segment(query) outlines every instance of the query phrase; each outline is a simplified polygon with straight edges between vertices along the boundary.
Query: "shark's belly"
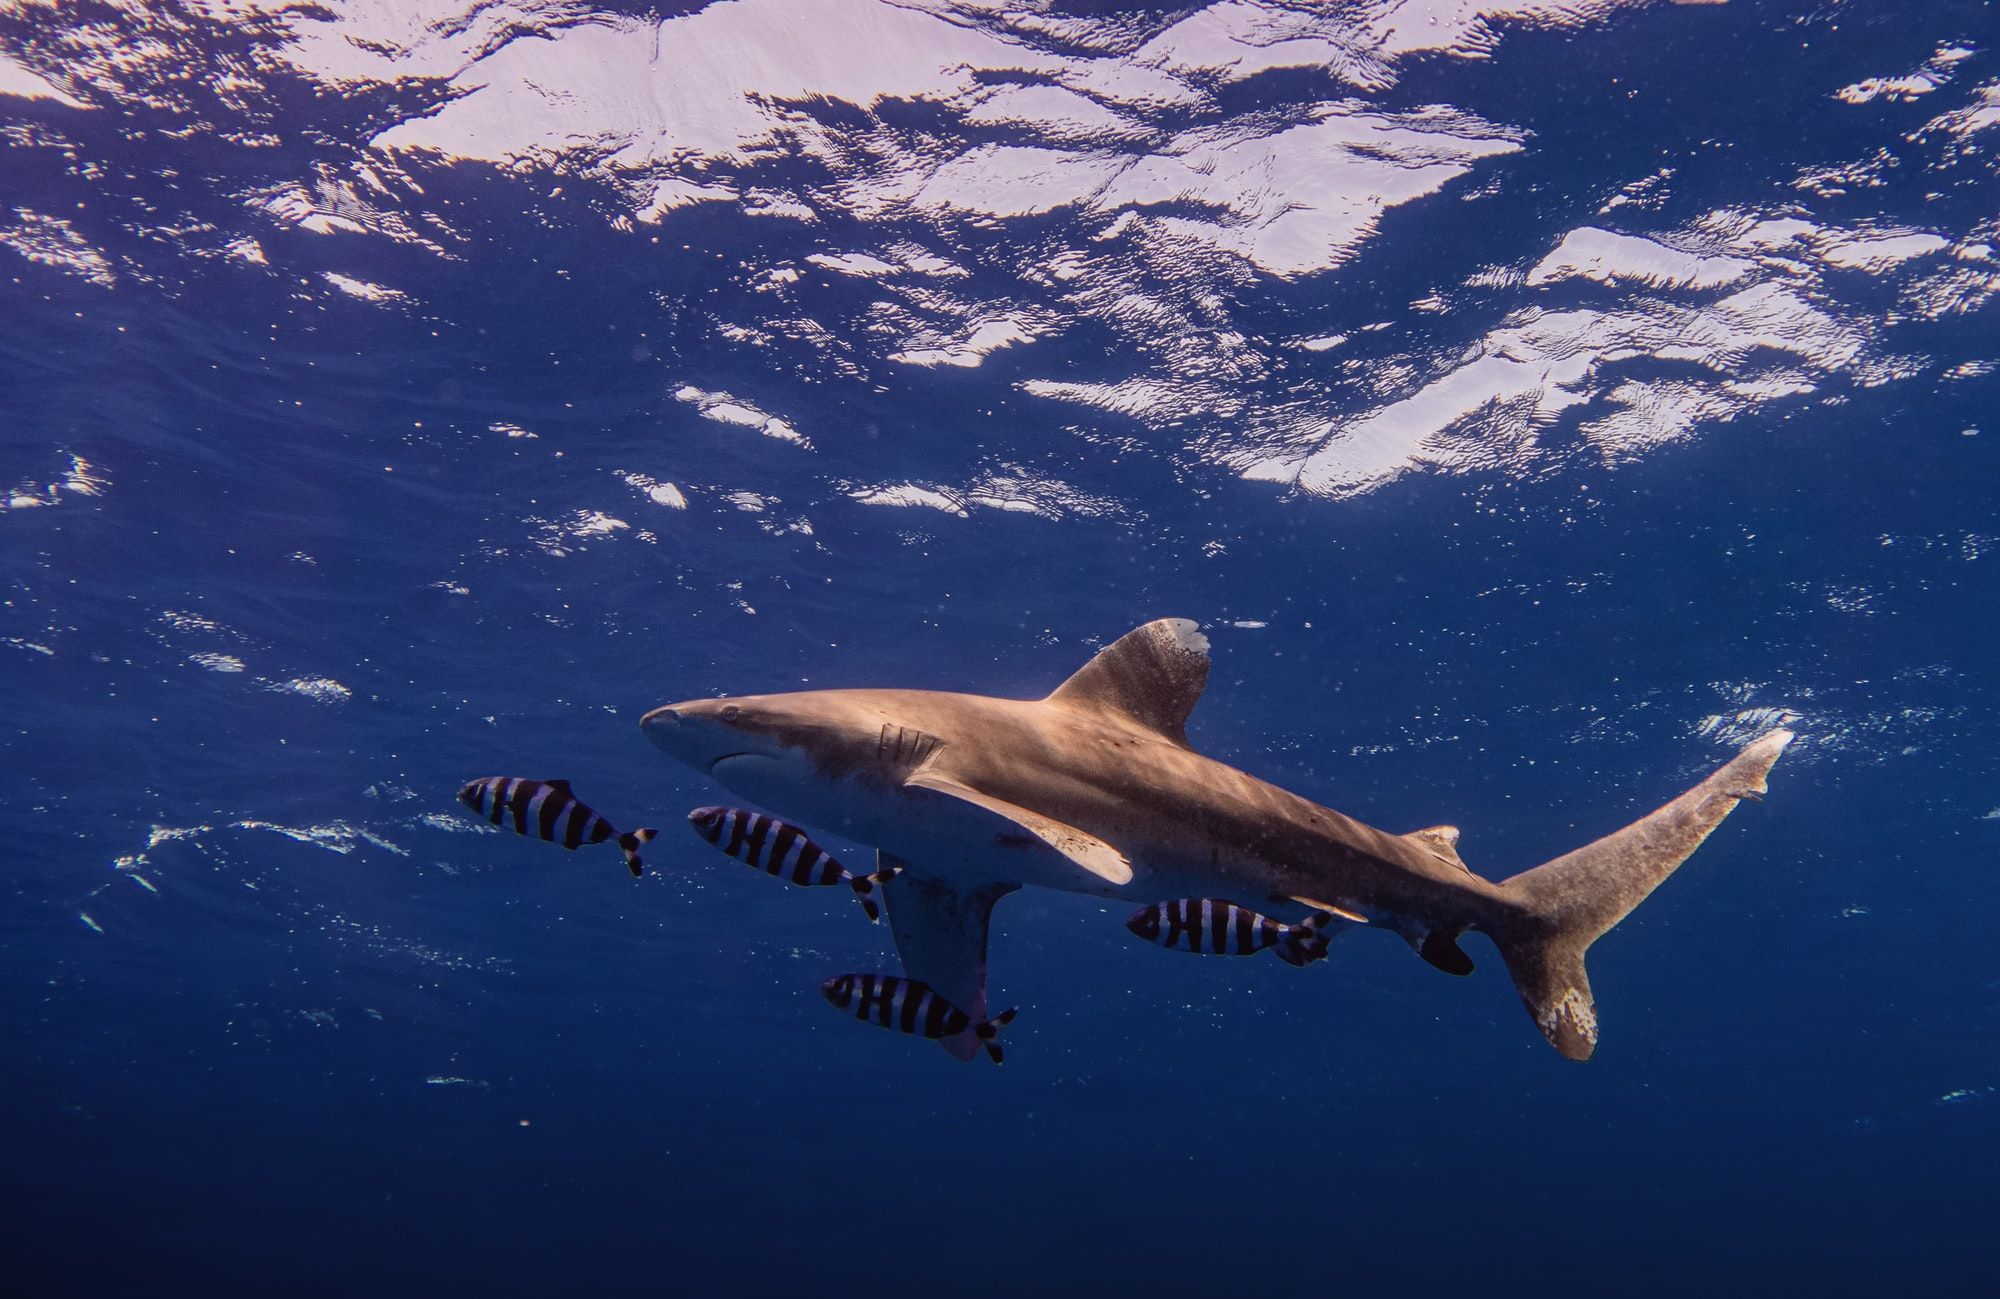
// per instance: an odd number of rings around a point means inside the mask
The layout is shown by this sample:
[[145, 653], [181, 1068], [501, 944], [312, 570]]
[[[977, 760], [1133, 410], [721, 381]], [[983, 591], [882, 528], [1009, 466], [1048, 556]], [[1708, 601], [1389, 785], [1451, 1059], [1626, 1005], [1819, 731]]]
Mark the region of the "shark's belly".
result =
[[1299, 892], [1291, 874], [1246, 849], [1249, 838], [1183, 832], [1171, 819], [1114, 807], [1070, 810], [1070, 823], [1105, 840], [1124, 855], [1132, 870], [1131, 881], [1119, 885], [1097, 875], [1023, 828], [979, 808], [920, 795], [907, 800], [894, 816], [883, 817], [870, 843], [930, 873], [1000, 881], [1143, 904], [1178, 897], [1217, 896], [1257, 905]]

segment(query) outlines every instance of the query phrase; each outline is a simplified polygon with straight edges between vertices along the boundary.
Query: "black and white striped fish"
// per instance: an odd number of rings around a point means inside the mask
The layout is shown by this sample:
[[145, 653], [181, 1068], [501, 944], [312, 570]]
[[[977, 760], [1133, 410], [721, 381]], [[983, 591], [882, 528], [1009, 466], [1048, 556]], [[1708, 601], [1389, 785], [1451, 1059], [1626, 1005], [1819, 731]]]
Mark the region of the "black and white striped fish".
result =
[[1003, 1050], [996, 1037], [1000, 1029], [1012, 1021], [1017, 1011], [1010, 1009], [984, 1022], [974, 1024], [969, 1015], [922, 982], [896, 976], [847, 973], [824, 981], [822, 993], [831, 1004], [866, 1022], [931, 1039], [943, 1039], [972, 1030], [996, 1065], [1003, 1062]]
[[795, 825], [747, 809], [712, 806], [699, 808], [689, 814], [689, 822], [698, 835], [728, 855], [798, 886], [850, 884], [870, 921], [879, 921], [880, 911], [872, 891], [901, 873], [900, 866], [860, 876], [845, 869]]
[[467, 783], [458, 793], [458, 799], [496, 825], [510, 825], [516, 832], [554, 842], [570, 850], [615, 839], [633, 876], [638, 877], [644, 871], [638, 848], [656, 837], [658, 830], [643, 828], [621, 834], [597, 813], [574, 796], [567, 780], [544, 781], [523, 778], [489, 777]]
[[1134, 912], [1124, 923], [1135, 935], [1161, 946], [1209, 954], [1251, 955], [1273, 946], [1288, 964], [1300, 967], [1325, 957], [1330, 934], [1324, 931], [1337, 917], [1319, 909], [1299, 924], [1286, 924], [1223, 899], [1180, 899], [1151, 905]]

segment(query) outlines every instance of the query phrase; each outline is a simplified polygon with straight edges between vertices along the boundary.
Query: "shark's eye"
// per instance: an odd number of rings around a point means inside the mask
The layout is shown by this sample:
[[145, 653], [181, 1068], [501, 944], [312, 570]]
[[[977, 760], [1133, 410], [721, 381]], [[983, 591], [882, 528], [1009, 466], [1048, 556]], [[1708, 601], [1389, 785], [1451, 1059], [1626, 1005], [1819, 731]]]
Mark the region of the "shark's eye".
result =
[[720, 719], [726, 722], [734, 722], [740, 717], [741, 709], [736, 705], [730, 704], [724, 706], [720, 711]]

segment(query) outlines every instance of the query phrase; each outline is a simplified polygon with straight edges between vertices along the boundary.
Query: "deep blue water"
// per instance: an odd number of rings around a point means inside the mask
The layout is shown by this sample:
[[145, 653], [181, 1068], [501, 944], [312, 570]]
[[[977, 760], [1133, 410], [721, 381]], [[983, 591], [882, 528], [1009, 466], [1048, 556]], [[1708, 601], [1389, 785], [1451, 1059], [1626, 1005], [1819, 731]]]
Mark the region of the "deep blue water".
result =
[[[703, 6], [30, 4], [0, 10], [0, 843], [0, 1141], [14, 1294], [140, 1293], [1198, 1294], [1243, 1290], [1870, 1294], [1983, 1283], [2000, 1121], [2000, 996], [1986, 935], [2000, 827], [1999, 24], [1990, 4], [1462, 5], [887, 5], [740, 0]], [[1393, 832], [1448, 820], [1472, 869], [1497, 879], [1568, 850], [1661, 804], [1773, 724], [1800, 733], [1770, 785], [1591, 955], [1604, 1041], [1581, 1067], [1547, 1049], [1482, 938], [1472, 979], [1448, 980], [1381, 935], [1352, 934], [1314, 968], [1169, 955], [1131, 940], [1119, 905], [1029, 889], [998, 908], [992, 997], [1022, 1008], [1002, 1070], [841, 1019], [818, 996], [828, 974], [896, 967], [892, 942], [843, 895], [779, 888], [678, 830], [719, 788], [649, 746], [638, 716], [685, 696], [866, 684], [1038, 697], [1129, 627], [1165, 615], [1202, 623], [1216, 666], [1189, 733], [1200, 750]], [[461, 780], [494, 773], [565, 777], [614, 820], [664, 825], [649, 875], [481, 828], [451, 799]]]

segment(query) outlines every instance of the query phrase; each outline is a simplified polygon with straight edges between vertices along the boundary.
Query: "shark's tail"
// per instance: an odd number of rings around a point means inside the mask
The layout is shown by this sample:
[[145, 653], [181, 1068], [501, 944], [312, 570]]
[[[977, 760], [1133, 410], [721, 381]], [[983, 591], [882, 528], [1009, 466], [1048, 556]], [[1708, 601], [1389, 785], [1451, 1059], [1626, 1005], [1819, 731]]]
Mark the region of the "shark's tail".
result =
[[892, 867], [864, 875], [849, 875], [848, 880], [871, 923], [879, 921], [881, 912], [878, 903], [873, 894], [875, 886], [888, 883], [903, 871], [901, 867]]
[[1642, 819], [1602, 839], [1505, 881], [1501, 888], [1514, 897], [1518, 910], [1489, 928], [1529, 1012], [1548, 1040], [1568, 1059], [1589, 1059], [1598, 1039], [1597, 1015], [1583, 960], [1589, 946], [1633, 910], [1690, 855], [1742, 798], [1759, 799], [1766, 790], [1766, 775], [1794, 735], [1776, 729], [1759, 738], [1697, 786]]
[[629, 870], [635, 878], [643, 874], [643, 864], [638, 849], [658, 836], [658, 830], [650, 828], [641, 828], [618, 835], [617, 843], [623, 854]]

